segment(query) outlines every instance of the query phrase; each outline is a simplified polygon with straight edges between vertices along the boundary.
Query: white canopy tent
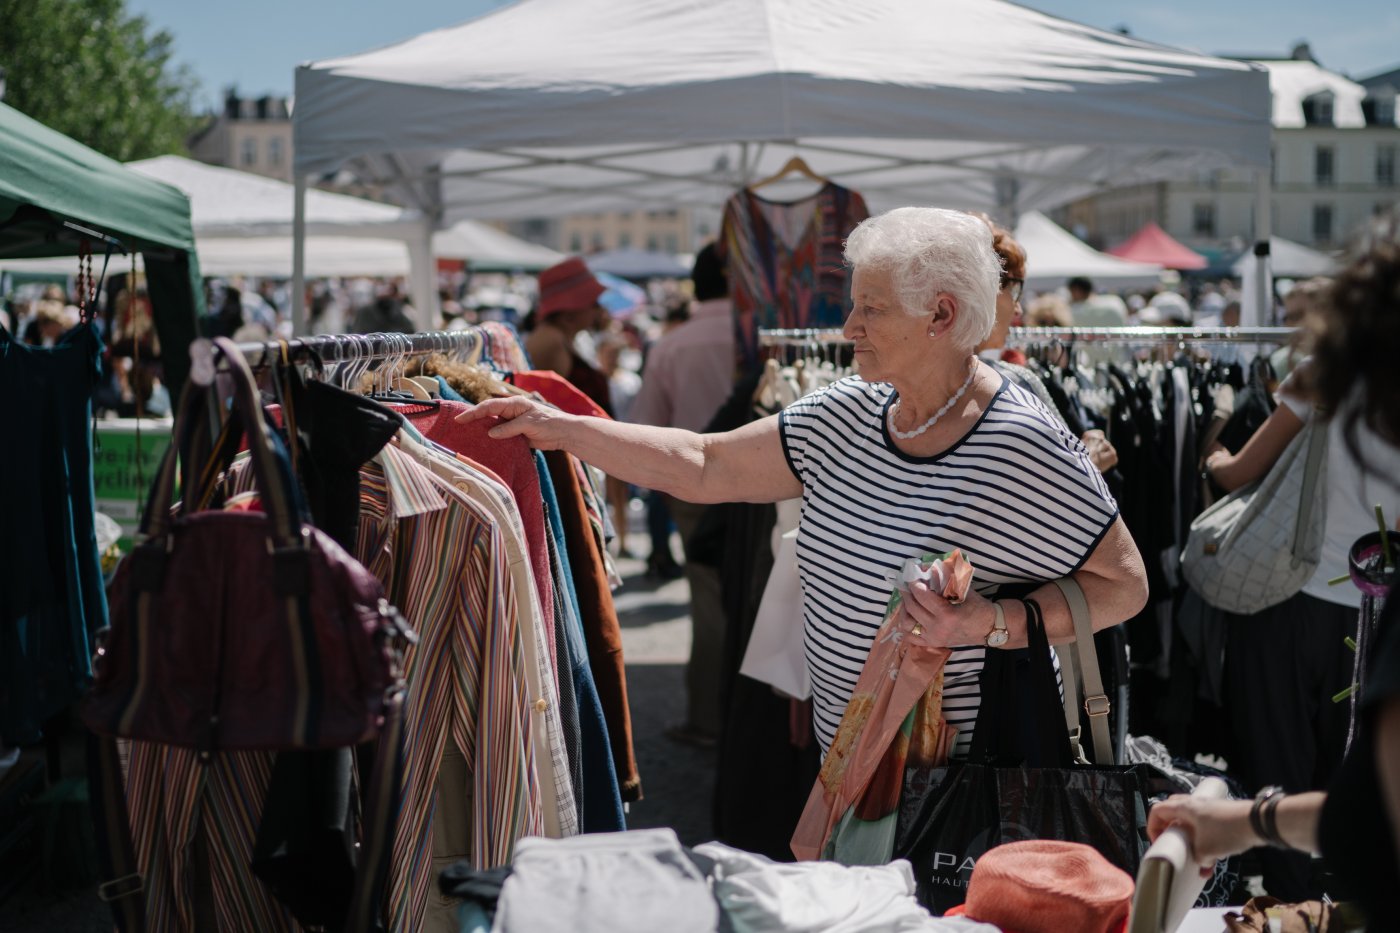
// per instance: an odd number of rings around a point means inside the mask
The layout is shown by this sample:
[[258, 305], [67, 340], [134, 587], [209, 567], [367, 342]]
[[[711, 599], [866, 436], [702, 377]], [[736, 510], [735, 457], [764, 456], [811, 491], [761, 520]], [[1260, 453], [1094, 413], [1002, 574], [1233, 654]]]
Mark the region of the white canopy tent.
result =
[[[288, 278], [293, 275], [295, 188], [286, 182], [234, 169], [210, 165], [178, 156], [165, 156], [129, 163], [131, 169], [182, 190], [190, 199], [201, 269], [208, 275], [250, 275]], [[305, 274], [317, 277], [358, 275], [407, 276], [415, 272], [412, 253], [425, 227], [419, 211], [314, 189], [306, 192]], [[474, 268], [493, 270], [538, 270], [561, 260], [562, 255], [474, 221], [462, 221], [432, 235], [424, 266], [431, 273], [433, 257], [468, 260]]]
[[343, 168], [383, 185], [438, 225], [464, 217], [525, 217], [632, 208], [720, 205], [736, 187], [776, 170], [791, 154], [800, 153], [821, 173], [864, 194], [873, 210], [915, 202], [988, 209], [1007, 219], [1106, 187], [1158, 180], [1206, 167], [1243, 166], [1267, 170], [1270, 141], [1269, 77], [1260, 66], [1165, 47], [1060, 20], [1002, 0], [715, 0], [699, 5], [679, 0], [524, 0], [479, 19], [356, 56], [303, 65], [297, 70], [294, 128], [297, 180]]
[[1039, 293], [1061, 287], [1072, 276], [1085, 276], [1091, 279], [1097, 288], [1108, 290], [1149, 287], [1159, 282], [1163, 267], [1158, 264], [1131, 262], [1096, 250], [1036, 210], [1023, 214], [1013, 233], [1027, 254], [1026, 287]]
[[[1336, 259], [1325, 253], [1274, 235], [1270, 240], [1270, 264], [1273, 277], [1306, 278], [1331, 274], [1337, 271], [1338, 265]], [[1232, 274], [1242, 278], [1254, 257], [1247, 251], [1232, 265]]]

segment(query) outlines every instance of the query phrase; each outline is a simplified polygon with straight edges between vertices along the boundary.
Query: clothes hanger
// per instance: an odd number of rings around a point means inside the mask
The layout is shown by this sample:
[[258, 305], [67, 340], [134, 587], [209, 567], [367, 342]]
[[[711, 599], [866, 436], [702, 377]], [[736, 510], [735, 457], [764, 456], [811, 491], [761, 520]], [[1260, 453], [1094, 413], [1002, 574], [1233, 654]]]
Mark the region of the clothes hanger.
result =
[[819, 184], [827, 184], [831, 180], [815, 172], [801, 156], [794, 155], [784, 164], [778, 172], [748, 186], [748, 191], [753, 191], [781, 180], [787, 176], [795, 173]]

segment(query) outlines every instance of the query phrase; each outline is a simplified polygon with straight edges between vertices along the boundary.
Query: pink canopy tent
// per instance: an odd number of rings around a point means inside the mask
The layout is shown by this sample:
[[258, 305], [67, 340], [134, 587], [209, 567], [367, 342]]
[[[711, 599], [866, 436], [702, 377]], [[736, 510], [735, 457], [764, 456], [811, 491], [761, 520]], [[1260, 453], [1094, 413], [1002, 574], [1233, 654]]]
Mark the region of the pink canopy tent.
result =
[[1176, 240], [1154, 222], [1149, 222], [1124, 242], [1105, 251], [1110, 254], [1123, 259], [1137, 262], [1154, 263], [1170, 269], [1183, 270], [1201, 269], [1208, 265], [1208, 259], [1193, 251]]

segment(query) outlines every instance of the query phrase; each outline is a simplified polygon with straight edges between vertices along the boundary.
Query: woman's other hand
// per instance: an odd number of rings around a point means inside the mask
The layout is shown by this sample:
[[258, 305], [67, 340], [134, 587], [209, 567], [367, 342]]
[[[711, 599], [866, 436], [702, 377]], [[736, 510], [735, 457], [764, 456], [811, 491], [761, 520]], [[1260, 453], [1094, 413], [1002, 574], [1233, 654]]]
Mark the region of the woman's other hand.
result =
[[464, 423], [486, 418], [500, 419], [488, 432], [492, 438], [501, 439], [523, 436], [533, 448], [541, 450], [564, 449], [568, 429], [576, 417], [524, 397], [486, 400], [457, 416], [455, 420]]
[[1183, 831], [1190, 847], [1192, 858], [1198, 863], [1202, 877], [1210, 876], [1217, 860], [1262, 844], [1250, 826], [1249, 813], [1254, 802], [1247, 800], [1207, 800], [1179, 793], [1154, 805], [1148, 815], [1148, 836], [1154, 842], [1166, 829], [1174, 827]]
[[1106, 472], [1114, 467], [1118, 462], [1119, 458], [1116, 450], [1102, 430], [1093, 429], [1085, 432], [1081, 439], [1088, 452], [1091, 462], [1100, 473]]

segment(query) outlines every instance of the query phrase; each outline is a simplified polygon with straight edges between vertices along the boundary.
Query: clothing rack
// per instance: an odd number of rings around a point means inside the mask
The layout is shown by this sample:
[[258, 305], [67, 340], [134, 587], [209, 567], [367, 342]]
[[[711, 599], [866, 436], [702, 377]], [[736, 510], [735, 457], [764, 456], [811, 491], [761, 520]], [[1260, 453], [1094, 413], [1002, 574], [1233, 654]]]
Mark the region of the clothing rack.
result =
[[[324, 363], [396, 361], [438, 353], [466, 355], [480, 348], [489, 337], [484, 331], [473, 326], [462, 330], [427, 332], [411, 334], [387, 333], [329, 335], [237, 344], [237, 348], [252, 369], [265, 368], [278, 359], [285, 348], [289, 357], [293, 358], [306, 351], [315, 353]], [[207, 386], [213, 374], [213, 343], [206, 340], [196, 340], [191, 346], [191, 378]]]
[[[1007, 346], [1043, 343], [1091, 343], [1103, 345], [1130, 345], [1143, 346], [1196, 343], [1234, 344], [1285, 343], [1297, 332], [1292, 328], [1270, 327], [1206, 328], [1139, 326], [1135, 327], [1028, 327], [1010, 328], [1007, 339]], [[850, 344], [838, 328], [820, 329], [759, 329], [759, 343], [765, 347], [797, 347], [819, 345]]]

